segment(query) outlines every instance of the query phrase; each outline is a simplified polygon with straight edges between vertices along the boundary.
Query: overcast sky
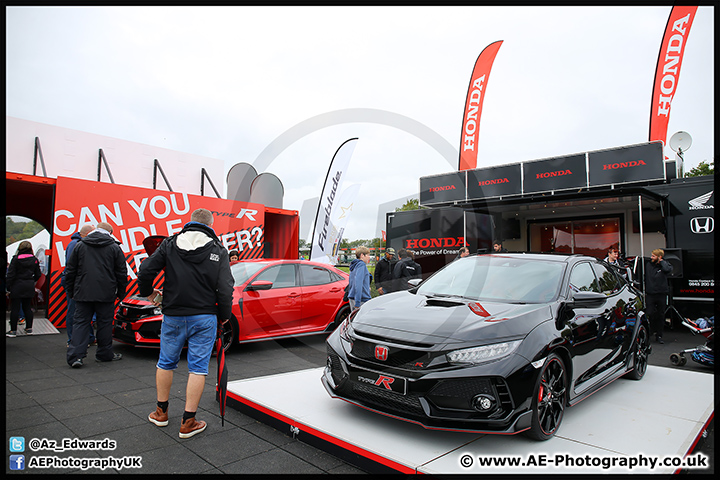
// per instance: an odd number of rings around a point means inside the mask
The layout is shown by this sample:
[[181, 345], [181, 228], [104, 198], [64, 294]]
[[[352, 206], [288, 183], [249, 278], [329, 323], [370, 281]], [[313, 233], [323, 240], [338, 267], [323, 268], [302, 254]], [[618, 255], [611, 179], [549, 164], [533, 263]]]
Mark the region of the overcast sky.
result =
[[[284, 148], [262, 170], [277, 175], [285, 186], [284, 208], [301, 210], [304, 200], [319, 196], [332, 155], [347, 138], [359, 137], [345, 183], [362, 185], [344, 235], [350, 239], [378, 237], [378, 205], [418, 195], [419, 177], [450, 172], [457, 168], [457, 153], [451, 163], [437, 148], [438, 138], [457, 151], [468, 83], [477, 56], [490, 43], [503, 39], [489, 78], [480, 124], [478, 168], [641, 143], [648, 141], [650, 101], [660, 45], [671, 7], [242, 7], [6, 7], [6, 115], [223, 160], [227, 170], [238, 162], [253, 163], [272, 142]], [[685, 155], [686, 170], [714, 159], [714, 7], [700, 7], [693, 23], [670, 116], [668, 137], [679, 130], [690, 133], [693, 144]], [[282, 134], [300, 125], [306, 132], [291, 142]], [[217, 186], [226, 179], [212, 179]]]

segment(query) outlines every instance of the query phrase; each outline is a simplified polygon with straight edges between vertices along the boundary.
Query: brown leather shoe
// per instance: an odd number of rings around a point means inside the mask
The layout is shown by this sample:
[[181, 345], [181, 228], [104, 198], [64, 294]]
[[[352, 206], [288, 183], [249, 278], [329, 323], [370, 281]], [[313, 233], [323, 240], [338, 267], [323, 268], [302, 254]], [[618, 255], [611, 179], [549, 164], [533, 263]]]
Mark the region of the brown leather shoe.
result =
[[204, 431], [207, 425], [205, 421], [198, 421], [193, 417], [186, 420], [181, 426], [179, 434], [179, 438], [189, 438], [195, 435]]
[[163, 412], [161, 408], [158, 405], [155, 412], [150, 413], [148, 417], [149, 421], [160, 427], [168, 426], [168, 416], [167, 412]]

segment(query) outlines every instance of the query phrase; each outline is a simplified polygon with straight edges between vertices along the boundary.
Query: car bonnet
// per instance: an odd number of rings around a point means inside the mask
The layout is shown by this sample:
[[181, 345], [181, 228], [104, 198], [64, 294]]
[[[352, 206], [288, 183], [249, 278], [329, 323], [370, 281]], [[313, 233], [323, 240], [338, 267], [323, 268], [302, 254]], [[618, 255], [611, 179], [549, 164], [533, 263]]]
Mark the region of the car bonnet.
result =
[[542, 322], [552, 319], [551, 307], [547, 304], [510, 304], [506, 303], [465, 301], [450, 299], [435, 299], [406, 292], [398, 292], [376, 298], [364, 304], [352, 322], [354, 330], [388, 338], [396, 338], [419, 343], [472, 342], [491, 343], [495, 340], [523, 337]]

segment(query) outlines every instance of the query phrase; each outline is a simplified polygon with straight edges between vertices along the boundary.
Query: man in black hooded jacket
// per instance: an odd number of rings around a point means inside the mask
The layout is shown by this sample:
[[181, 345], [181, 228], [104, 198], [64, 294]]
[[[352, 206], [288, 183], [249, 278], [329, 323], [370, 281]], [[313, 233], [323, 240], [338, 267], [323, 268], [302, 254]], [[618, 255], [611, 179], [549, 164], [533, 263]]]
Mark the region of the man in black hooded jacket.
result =
[[164, 240], [153, 254], [142, 263], [138, 275], [139, 293], [157, 304], [160, 291], [153, 288], [153, 282], [160, 271], [165, 270], [162, 298], [163, 321], [161, 331], [159, 360], [156, 366], [157, 409], [148, 415], [148, 420], [157, 426], [164, 427], [168, 425], [169, 396], [173, 379], [173, 372], [177, 366], [183, 347], [187, 341], [188, 377], [185, 406], [179, 434], [179, 438], [189, 438], [205, 430], [206, 422], [196, 420], [195, 416], [202, 395], [217, 330], [218, 321], [222, 322], [230, 320], [234, 280], [230, 269], [228, 253], [212, 229], [213, 219], [212, 213], [206, 209], [200, 208], [191, 213], [191, 222], [185, 224], [181, 232]]
[[402, 249], [398, 251], [399, 260], [394, 267], [393, 276], [393, 292], [408, 290], [412, 287], [409, 283], [409, 280], [421, 278], [421, 268], [419, 264], [414, 261], [413, 254], [410, 250]]
[[670, 291], [668, 283], [668, 277], [672, 272], [673, 268], [671, 264], [664, 259], [664, 250], [658, 248], [651, 251], [651, 260], [646, 262], [644, 275], [645, 293], [645, 311], [649, 320], [651, 335], [654, 334], [657, 342], [663, 345], [663, 329], [665, 321], [665, 312], [667, 308], [667, 297]]
[[95, 230], [77, 243], [68, 260], [65, 271], [65, 283], [68, 294], [75, 302], [75, 312], [73, 322], [73, 334], [67, 352], [67, 363], [74, 368], [82, 367], [84, 358], [87, 354], [92, 318], [95, 313], [97, 329], [96, 337], [97, 341], [96, 360], [104, 362], [122, 359], [122, 355], [112, 351], [112, 331], [115, 302], [116, 298], [121, 300], [125, 297], [128, 280], [127, 267], [124, 255], [117, 241], [111, 235], [113, 230], [111, 224], [100, 222]]

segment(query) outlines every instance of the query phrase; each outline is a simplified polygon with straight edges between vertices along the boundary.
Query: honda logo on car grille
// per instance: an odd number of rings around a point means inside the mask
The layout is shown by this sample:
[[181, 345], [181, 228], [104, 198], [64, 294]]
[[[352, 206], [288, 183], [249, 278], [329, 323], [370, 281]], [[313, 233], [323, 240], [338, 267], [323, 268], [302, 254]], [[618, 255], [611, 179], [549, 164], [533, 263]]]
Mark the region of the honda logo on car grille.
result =
[[386, 361], [388, 357], [389, 349], [388, 347], [381, 345], [376, 345], [375, 348], [374, 352], [375, 358], [381, 361]]
[[712, 233], [714, 229], [714, 218], [710, 217], [693, 217], [690, 222], [691, 231], [696, 234]]

